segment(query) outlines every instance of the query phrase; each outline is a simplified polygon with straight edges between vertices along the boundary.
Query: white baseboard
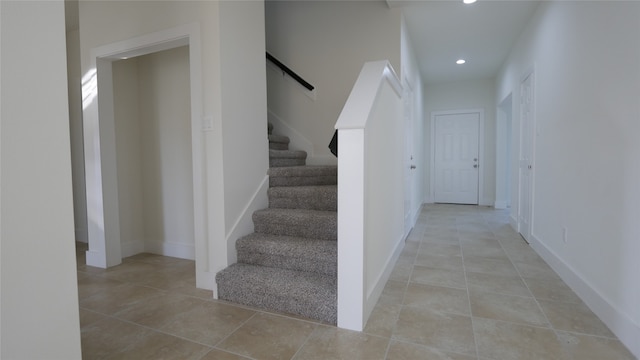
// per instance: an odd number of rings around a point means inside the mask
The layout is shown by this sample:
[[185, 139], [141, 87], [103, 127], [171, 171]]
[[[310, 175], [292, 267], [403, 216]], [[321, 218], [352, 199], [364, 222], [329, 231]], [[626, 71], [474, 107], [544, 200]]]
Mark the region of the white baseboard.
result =
[[147, 252], [160, 255], [185, 259], [191, 260], [195, 260], [195, 245], [193, 244], [182, 243], [163, 241], [147, 241], [144, 245], [144, 251]]
[[494, 202], [494, 200], [489, 198], [481, 198], [478, 205], [481, 206], [493, 206]]
[[530, 245], [553, 269], [562, 279], [584, 302], [609, 328], [632, 353], [635, 357], [640, 358], [640, 326], [633, 321], [629, 316], [620, 311], [575, 271], [571, 266], [567, 264], [533, 234], [532, 233]]
[[364, 320], [363, 329], [370, 315], [378, 301], [387, 282], [391, 274], [399, 256], [404, 247], [405, 243], [404, 238], [401, 238], [397, 243], [393, 252], [386, 262], [384, 269], [380, 274], [373, 287], [368, 293], [364, 305]]
[[[423, 204], [420, 204], [414, 212], [413, 212], [411, 220], [411, 229], [413, 229], [417, 223], [419, 217], [421, 213], [424, 206], [424, 202]], [[405, 234], [405, 241], [408, 234]]]
[[509, 217], [509, 221], [510, 225], [514, 231], [519, 232], [518, 229], [518, 223], [516, 218], [511, 214]]

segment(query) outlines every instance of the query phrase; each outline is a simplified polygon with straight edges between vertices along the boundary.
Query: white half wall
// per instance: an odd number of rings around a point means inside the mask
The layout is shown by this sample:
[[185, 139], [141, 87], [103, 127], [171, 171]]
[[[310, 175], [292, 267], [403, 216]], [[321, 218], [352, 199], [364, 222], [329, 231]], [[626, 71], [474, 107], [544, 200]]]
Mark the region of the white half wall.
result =
[[[403, 119], [402, 86], [397, 76], [386, 60], [365, 63], [336, 125], [339, 132], [338, 142], [341, 153], [338, 161], [338, 327], [361, 332], [378, 299], [404, 244], [404, 174], [402, 170], [404, 123]], [[382, 142], [388, 146], [379, 146]]]
[[66, 62], [64, 1], [1, 1], [0, 6], [0, 34], [2, 41], [0, 57], [0, 170], [0, 224], [0, 339], [0, 359], [81, 359], [77, 280], [75, 259], [74, 226]]
[[[640, 132], [640, 100], [640, 2], [547, 2], [542, 4], [520, 38], [497, 78], [497, 98], [502, 99], [512, 92], [514, 99], [519, 99], [519, 83], [523, 75], [534, 66], [536, 75], [536, 120], [534, 181], [535, 185], [532, 230], [533, 246], [636, 356], [640, 357], [640, 288], [638, 284], [640, 240], [640, 143], [636, 137]], [[519, 148], [519, 101], [514, 101], [513, 116], [513, 149]], [[517, 176], [512, 176], [512, 213], [517, 209]], [[518, 169], [514, 158], [512, 169]], [[566, 242], [562, 237], [566, 230]]]

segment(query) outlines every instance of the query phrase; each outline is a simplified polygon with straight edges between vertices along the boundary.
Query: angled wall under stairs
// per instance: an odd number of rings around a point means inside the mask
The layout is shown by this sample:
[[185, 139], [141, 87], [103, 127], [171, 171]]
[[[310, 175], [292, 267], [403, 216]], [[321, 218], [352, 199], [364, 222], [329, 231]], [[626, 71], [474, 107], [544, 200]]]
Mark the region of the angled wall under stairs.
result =
[[254, 233], [239, 239], [236, 244], [238, 262], [219, 272], [216, 276], [219, 299], [242, 304], [270, 311], [292, 314], [333, 324], [337, 322], [337, 166], [306, 166], [306, 152], [289, 150], [287, 137], [272, 134], [272, 127], [269, 123], [268, 135], [269, 139], [269, 208], [256, 211], [253, 215]]

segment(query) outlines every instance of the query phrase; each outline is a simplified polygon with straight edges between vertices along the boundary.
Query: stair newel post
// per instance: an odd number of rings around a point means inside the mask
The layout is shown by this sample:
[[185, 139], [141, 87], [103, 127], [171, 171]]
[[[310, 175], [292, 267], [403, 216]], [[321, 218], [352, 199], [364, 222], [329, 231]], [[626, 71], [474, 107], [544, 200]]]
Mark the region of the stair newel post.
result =
[[[365, 152], [364, 129], [339, 129], [338, 146], [341, 150], [338, 160], [338, 266], [338, 327], [362, 332], [364, 325], [364, 316], [363, 305], [365, 300], [364, 247], [364, 218], [364, 176]], [[348, 258], [339, 254], [349, 254]]]

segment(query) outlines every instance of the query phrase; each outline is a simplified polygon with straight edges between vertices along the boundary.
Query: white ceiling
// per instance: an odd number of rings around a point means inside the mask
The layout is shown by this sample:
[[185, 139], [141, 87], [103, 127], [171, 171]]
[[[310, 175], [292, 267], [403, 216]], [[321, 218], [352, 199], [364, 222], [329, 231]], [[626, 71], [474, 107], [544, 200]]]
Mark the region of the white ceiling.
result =
[[[524, 0], [498, 1], [479, 0], [474, 4], [466, 5], [460, 0], [443, 0], [439, 1], [429, 0], [386, 0], [390, 7], [402, 7], [410, 37], [417, 55], [423, 79], [427, 83], [437, 83], [490, 78], [495, 76], [508, 55], [512, 46], [541, 2]], [[466, 59], [468, 63], [456, 66], [455, 61], [460, 58]]]
[[[404, 14], [408, 29], [418, 60], [423, 79], [427, 83], [438, 83], [489, 78], [494, 77], [507, 56], [513, 44], [535, 11], [541, 1], [517, 0], [481, 0], [471, 5], [464, 5], [461, 0], [385, 0], [390, 7], [400, 7]], [[67, 20], [67, 31], [78, 28], [78, 0], [64, 0]], [[461, 66], [454, 64], [458, 58], [465, 58], [467, 63]]]

